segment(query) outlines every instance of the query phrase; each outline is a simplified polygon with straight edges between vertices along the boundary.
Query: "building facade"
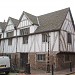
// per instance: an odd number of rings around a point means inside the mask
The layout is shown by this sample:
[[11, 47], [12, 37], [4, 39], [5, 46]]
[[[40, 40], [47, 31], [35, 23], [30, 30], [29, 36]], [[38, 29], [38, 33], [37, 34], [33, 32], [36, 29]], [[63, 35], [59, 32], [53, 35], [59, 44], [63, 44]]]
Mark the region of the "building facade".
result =
[[[47, 66], [49, 63], [50, 67], [53, 63], [55, 69], [58, 70], [68, 68], [70, 63], [72, 64], [72, 68], [73, 67], [75, 66], [75, 38], [74, 23], [73, 18], [71, 13], [70, 8], [66, 8], [58, 11], [43, 15], [39, 16], [35, 16], [23, 11], [23, 12], [19, 20], [9, 17], [7, 23], [4, 22], [0, 24], [0, 54], [3, 55], [8, 55], [10, 57], [11, 61], [11, 67], [13, 63], [15, 65], [18, 67], [25, 67], [26, 63], [30, 63], [31, 68], [36, 69], [42, 69], [47, 70]], [[49, 56], [48, 53], [48, 49], [49, 51]], [[4, 26], [1, 25], [3, 24]]]

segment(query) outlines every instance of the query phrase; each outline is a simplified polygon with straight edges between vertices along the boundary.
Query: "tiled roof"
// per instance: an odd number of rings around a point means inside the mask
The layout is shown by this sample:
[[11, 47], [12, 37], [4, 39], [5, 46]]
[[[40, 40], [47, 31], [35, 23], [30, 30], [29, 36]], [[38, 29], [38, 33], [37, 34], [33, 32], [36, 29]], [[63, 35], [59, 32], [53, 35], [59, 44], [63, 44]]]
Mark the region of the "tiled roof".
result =
[[0, 22], [0, 26], [3, 32], [5, 30], [7, 23], [5, 22]]
[[12, 21], [15, 27], [16, 26], [17, 27], [19, 23], [19, 20], [15, 19], [11, 17], [9, 17]]
[[59, 30], [61, 27], [65, 19], [67, 14], [70, 9], [71, 8], [67, 8], [65, 9], [64, 9], [54, 12], [43, 15], [39, 16], [38, 17], [39, 22], [40, 26], [38, 26], [38, 27], [35, 32], [35, 33], [47, 31]]
[[19, 20], [19, 23], [24, 14], [29, 18], [32, 23], [37, 25], [38, 24], [37, 19], [37, 17], [24, 11], [23, 12]]
[[[39, 16], [35, 16], [23, 11], [23, 13], [20, 18], [19, 20], [15, 19], [11, 17], [10, 16], [8, 20], [11, 19], [15, 27], [17, 27], [18, 26], [21, 19], [24, 14], [26, 14], [26, 15], [32, 22], [32, 23], [37, 25], [39, 21], [39, 26], [37, 28], [34, 33], [37, 33], [49, 31], [53, 31], [61, 29], [61, 25], [62, 26], [65, 19], [67, 15], [67, 14], [70, 10], [70, 8], [65, 8], [67, 9], [64, 9], [50, 13], [43, 15]], [[2, 23], [4, 22], [0, 22], [0, 25], [3, 30], [4, 30], [6, 26], [6, 22]], [[70, 11], [71, 20], [72, 18], [72, 22], [74, 25], [72, 15]], [[38, 21], [37, 22], [37, 20], [38, 20]], [[7, 21], [7, 23], [8, 23], [8, 22]]]
[[33, 23], [34, 24], [38, 24], [37, 19], [37, 17], [26, 12], [25, 13], [28, 17]]

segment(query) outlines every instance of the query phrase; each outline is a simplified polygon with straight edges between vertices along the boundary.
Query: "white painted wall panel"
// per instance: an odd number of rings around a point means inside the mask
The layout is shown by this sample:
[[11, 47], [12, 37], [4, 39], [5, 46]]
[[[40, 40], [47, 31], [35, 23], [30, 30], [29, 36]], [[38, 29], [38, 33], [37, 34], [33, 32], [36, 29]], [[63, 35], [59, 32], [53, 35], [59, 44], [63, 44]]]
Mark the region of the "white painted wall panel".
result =
[[13, 30], [14, 29], [14, 25], [11, 20], [11, 18], [8, 22], [7, 26], [5, 30], [6, 31]]
[[[48, 50], [48, 42], [42, 42], [42, 34], [36, 34], [34, 35], [30, 35], [28, 38], [28, 44], [23, 44], [23, 38], [22, 37], [18, 37], [17, 40], [18, 38], [17, 47], [17, 52], [47, 52]], [[49, 42], [50, 40], [49, 45], [49, 50], [54, 51], [59, 51], [59, 40], [58, 36], [59, 38], [59, 33], [57, 32], [52, 32], [48, 34], [50, 35]], [[8, 39], [5, 39], [4, 46], [4, 53], [15, 53], [16, 51], [16, 39], [17, 38], [13, 38], [12, 43], [12, 45], [8, 45]]]
[[37, 28], [39, 26], [35, 25], [31, 25], [33, 26], [30, 26], [30, 33], [34, 33], [34, 32]]
[[3, 51], [3, 39], [0, 44], [0, 53], [4, 52]]
[[27, 15], [23, 15], [23, 16], [20, 23], [19, 22], [18, 28], [25, 27], [23, 26], [28, 26], [32, 24], [30, 20], [25, 16]]
[[0, 27], [0, 33], [2, 33], [2, 29]]
[[[60, 38], [60, 49], [61, 51], [65, 51], [74, 52], [75, 48], [74, 47], [75, 42], [74, 41], [75, 32], [74, 31], [74, 27], [73, 27], [70, 15], [69, 11], [68, 13], [65, 20], [61, 29]], [[71, 34], [72, 42], [71, 44], [67, 43], [67, 33], [70, 33]]]
[[4, 45], [4, 53], [15, 53], [16, 51], [16, 39], [14, 37], [12, 40], [12, 45], [8, 45], [8, 39], [5, 40]]

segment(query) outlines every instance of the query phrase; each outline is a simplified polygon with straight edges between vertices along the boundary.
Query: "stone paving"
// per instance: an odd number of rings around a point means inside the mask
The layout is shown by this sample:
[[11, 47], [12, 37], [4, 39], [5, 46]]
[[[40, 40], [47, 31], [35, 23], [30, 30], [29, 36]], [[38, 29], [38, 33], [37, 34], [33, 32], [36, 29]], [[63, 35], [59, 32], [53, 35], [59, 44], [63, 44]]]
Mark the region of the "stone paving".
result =
[[[19, 73], [11, 73], [8, 75], [53, 75], [50, 73], [46, 73], [46, 71], [40, 70], [31, 70], [31, 74]], [[54, 72], [54, 75], [75, 75], [75, 69], [75, 67], [72, 71], [72, 72], [69, 71], [69, 69], [60, 71]], [[74, 74], [72, 74], [70, 73], [74, 73]]]

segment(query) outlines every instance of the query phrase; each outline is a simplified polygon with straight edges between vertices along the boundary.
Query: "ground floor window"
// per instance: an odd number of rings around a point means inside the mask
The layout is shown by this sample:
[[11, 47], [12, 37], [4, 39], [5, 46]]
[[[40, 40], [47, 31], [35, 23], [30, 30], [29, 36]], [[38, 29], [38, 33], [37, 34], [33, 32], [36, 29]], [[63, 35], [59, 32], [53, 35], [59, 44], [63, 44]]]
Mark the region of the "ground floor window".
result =
[[46, 55], [44, 54], [37, 54], [37, 61], [45, 61]]

